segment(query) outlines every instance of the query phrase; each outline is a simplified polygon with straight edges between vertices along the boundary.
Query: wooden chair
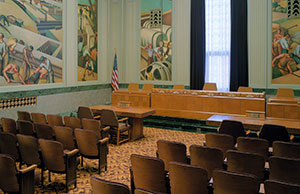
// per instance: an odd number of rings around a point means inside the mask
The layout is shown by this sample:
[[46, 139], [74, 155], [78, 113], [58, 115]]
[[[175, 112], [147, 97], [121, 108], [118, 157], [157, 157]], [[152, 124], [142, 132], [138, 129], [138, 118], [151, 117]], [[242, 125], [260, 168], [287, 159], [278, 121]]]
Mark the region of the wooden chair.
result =
[[47, 122], [46, 115], [43, 113], [31, 113], [31, 115], [33, 123], [46, 124], [47, 124]]
[[239, 137], [245, 137], [246, 135], [243, 124], [241, 122], [232, 120], [223, 120], [219, 128], [218, 127], [218, 132], [221, 134], [225, 134], [233, 136], [234, 140], [234, 144], [236, 144], [236, 139]]
[[16, 161], [20, 161], [19, 152], [18, 150], [17, 139], [16, 135], [10, 133], [0, 132], [0, 153], [9, 155], [10, 156]]
[[223, 153], [221, 149], [217, 148], [194, 145], [191, 145], [189, 149], [190, 149], [190, 155], [191, 165], [198, 166], [203, 168], [207, 171], [208, 175], [208, 179], [211, 179], [213, 171], [217, 169], [222, 171], [224, 162], [223, 161]]
[[238, 90], [236, 91], [239, 92], [245, 92], [249, 93], [253, 92], [253, 89], [250, 87], [239, 86]]
[[149, 83], [145, 83], [144, 85], [143, 83], [142, 91], [145, 92], [151, 92], [154, 87], [154, 84]]
[[205, 83], [202, 90], [213, 91], [217, 91], [217, 87], [216, 83]]
[[79, 118], [75, 117], [73, 117], [65, 116], [64, 119], [65, 126], [68, 127], [72, 128], [74, 130], [76, 128], [82, 128], [81, 121]]
[[269, 147], [272, 147], [273, 142], [276, 141], [283, 141], [288, 142], [290, 141], [290, 137], [286, 129], [286, 127], [278, 125], [264, 124], [261, 129], [259, 133], [259, 138], [265, 139], [268, 140], [269, 144]]
[[83, 166], [83, 157], [91, 159], [98, 159], [98, 172], [100, 173], [102, 168], [104, 168], [106, 172], [107, 168], [107, 162], [108, 146], [109, 138], [99, 139], [95, 132], [90, 130], [84, 129], [75, 129], [75, 134], [76, 140], [81, 157], [81, 166]]
[[92, 111], [89, 107], [81, 106], [79, 106], [78, 109], [77, 113], [77, 117], [81, 119], [85, 118], [88, 119], [100, 119], [100, 115], [95, 116]]
[[36, 135], [38, 139], [42, 139], [55, 140], [55, 134], [52, 127], [49, 125], [48, 124], [34, 123], [34, 129], [36, 133]]
[[259, 194], [260, 184], [256, 177], [253, 175], [251, 175], [236, 173], [225, 171], [217, 170], [213, 172], [213, 180], [214, 194]]
[[128, 91], [134, 92], [139, 91], [139, 84], [137, 83], [129, 83], [128, 87]]
[[7, 155], [1, 154], [0, 155], [0, 189], [7, 193], [29, 194], [34, 194], [34, 171], [37, 166], [36, 165], [32, 165], [24, 169], [18, 170], [16, 170], [15, 162], [14, 159]]
[[73, 135], [73, 129], [68, 127], [58, 126], [54, 126], [54, 128], [53, 129], [55, 134], [56, 140], [62, 143], [64, 150], [72, 150], [76, 149], [75, 144], [75, 143]]
[[[127, 117], [122, 119], [118, 119], [114, 111], [109, 109], [102, 109], [101, 112], [101, 122], [102, 128], [109, 127], [110, 127], [110, 132], [112, 136], [112, 139], [115, 135], [116, 137], [116, 144], [119, 145], [120, 143], [128, 141], [130, 139], [130, 135], [131, 125], [129, 125]], [[129, 135], [121, 140], [121, 134], [123, 134], [126, 133]], [[125, 123], [121, 123], [124, 122], [125, 120]]]
[[278, 141], [274, 141], [276, 142], [273, 142], [273, 155], [275, 156], [289, 158], [300, 159], [300, 144], [298, 143], [294, 143]]
[[100, 193], [107, 194], [130, 194], [130, 191], [128, 186], [127, 185], [115, 182], [104, 180], [94, 176], [91, 177], [92, 194], [102, 194]]
[[294, 98], [294, 93], [293, 89], [289, 88], [278, 88], [277, 92], [276, 97], [282, 98], [286, 98], [286, 97], [290, 98]]
[[298, 184], [292, 184], [279, 181], [269, 180], [267, 180], [264, 182], [265, 194], [299, 194], [300, 192], [300, 185]]
[[174, 161], [176, 162], [187, 163], [186, 147], [185, 144], [177, 142], [164, 140], [158, 140], [157, 143], [157, 151], [158, 157], [164, 161], [165, 170], [168, 171], [169, 171], [169, 162]]
[[17, 123], [20, 135], [21, 134], [26, 135], [35, 136], [34, 126], [32, 122], [24, 120], [18, 120]]
[[167, 193], [156, 192], [148, 191], [144, 189], [136, 188], [134, 192], [134, 194], [165, 194]]
[[247, 152], [252, 153], [259, 154], [264, 157], [264, 158], [266, 162], [269, 156], [269, 144], [267, 140], [258, 138], [246, 137], [240, 137], [238, 138], [237, 139], [237, 150], [243, 152]]
[[282, 158], [284, 157], [281, 157], [273, 156], [269, 158], [269, 168], [270, 174], [269, 179], [272, 180], [280, 181], [295, 184], [300, 184], [300, 159]]
[[180, 90], [184, 90], [184, 88], [185, 90], [184, 85], [173, 85], [173, 89]]
[[53, 127], [56, 126], [64, 126], [62, 116], [58, 115], [54, 115], [48, 114], [47, 117], [48, 124]]
[[206, 170], [200, 167], [185, 164], [174, 162], [170, 162], [169, 165], [169, 171], [170, 181], [171, 193], [174, 194], [199, 194], [208, 194], [208, 175]]
[[264, 181], [265, 170], [264, 172], [265, 162], [264, 157], [258, 154], [242, 152], [238, 151], [231, 150], [227, 152], [227, 170], [232, 172], [241, 173], [245, 173], [254, 175], [258, 178], [260, 182]]
[[25, 111], [17, 111], [18, 119], [19, 120], [23, 120], [27, 121], [32, 122], [31, 116], [29, 112]]
[[223, 158], [227, 157], [226, 156], [226, 152], [229, 150], [235, 150], [234, 144], [234, 140], [232, 136], [230, 135], [225, 134], [221, 134], [207, 133], [209, 134], [205, 134], [206, 142], [206, 146], [211, 147], [213, 147], [221, 149], [223, 152]]
[[3, 131], [3, 132], [10, 133], [11, 133], [15, 135], [17, 134], [17, 128], [16, 121], [14, 119], [6, 118], [1, 118], [2, 125]]
[[164, 163], [162, 159], [147, 156], [143, 156], [134, 154], [132, 154], [130, 158], [131, 162], [131, 188], [132, 192], [137, 188], [144, 189], [148, 191], [154, 192], [169, 193], [169, 186], [166, 180], [166, 173], [164, 169]]
[[63, 145], [59, 142], [50, 140], [40, 139], [37, 141], [39, 142], [43, 158], [43, 161], [47, 170], [49, 170], [49, 182], [51, 181], [50, 176], [50, 172], [58, 173], [62, 174], [66, 174], [65, 184], [66, 188], [66, 192], [68, 193], [68, 191], [69, 185], [74, 184], [75, 189], [76, 187], [76, 160], [78, 152], [78, 148], [68, 152], [63, 150]]

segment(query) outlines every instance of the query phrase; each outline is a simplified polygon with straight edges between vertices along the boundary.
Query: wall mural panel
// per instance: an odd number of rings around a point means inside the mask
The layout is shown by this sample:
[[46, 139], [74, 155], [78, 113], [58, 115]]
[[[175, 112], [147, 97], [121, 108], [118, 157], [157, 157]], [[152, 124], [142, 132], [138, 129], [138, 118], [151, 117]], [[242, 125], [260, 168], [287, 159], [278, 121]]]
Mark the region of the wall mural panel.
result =
[[98, 24], [97, 20], [98, 16], [98, 0], [78, 0], [78, 66], [77, 70], [78, 76], [78, 81], [87, 81], [98, 80], [98, 68], [97, 61], [98, 49], [97, 45], [98, 39]]
[[140, 76], [141, 80], [172, 81], [172, 0], [141, 0], [141, 48], [140, 71]]
[[63, 4], [62, 0], [49, 0], [45, 1], [37, 0], [0, 0], [0, 86], [4, 86], [52, 83], [63, 83], [63, 27], [62, 23], [63, 13]]
[[300, 8], [300, 0], [272, 0], [272, 84], [300, 84]]

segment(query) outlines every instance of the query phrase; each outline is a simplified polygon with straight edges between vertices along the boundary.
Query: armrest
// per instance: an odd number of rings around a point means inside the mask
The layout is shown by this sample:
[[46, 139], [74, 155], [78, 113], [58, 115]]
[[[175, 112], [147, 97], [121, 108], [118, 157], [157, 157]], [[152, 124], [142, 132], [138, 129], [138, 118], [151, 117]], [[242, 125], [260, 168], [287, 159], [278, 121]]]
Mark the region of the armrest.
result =
[[249, 136], [251, 132], [252, 131], [248, 130], [246, 132], [246, 136]]
[[19, 172], [22, 174], [24, 174], [28, 172], [33, 171], [37, 168], [37, 167], [36, 163], [35, 165], [32, 165], [24, 169], [20, 169]]
[[71, 151], [69, 151], [65, 153], [68, 159], [69, 158], [73, 156], [78, 154], [76, 153], [79, 153], [79, 150], [78, 149], [74, 149]]
[[118, 120], [120, 122], [127, 121], [128, 119], [128, 117], [123, 118]]
[[95, 118], [94, 119], [98, 120], [99, 119], [101, 118], [101, 115], [97, 115], [93, 117]]
[[107, 137], [105, 138], [104, 138], [98, 141], [98, 144], [102, 145], [109, 142], [109, 138]]
[[290, 141], [293, 141], [295, 137], [294, 135], [290, 135]]
[[111, 129], [109, 128], [111, 127], [107, 126], [103, 128], [102, 129], [103, 132], [107, 132]]

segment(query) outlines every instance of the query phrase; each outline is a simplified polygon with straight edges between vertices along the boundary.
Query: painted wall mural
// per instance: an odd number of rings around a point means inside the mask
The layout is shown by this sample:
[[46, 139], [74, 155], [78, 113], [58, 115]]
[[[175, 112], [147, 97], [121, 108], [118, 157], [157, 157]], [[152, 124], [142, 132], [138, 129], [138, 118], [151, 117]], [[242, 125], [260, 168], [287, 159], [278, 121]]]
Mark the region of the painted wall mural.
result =
[[98, 49], [97, 45], [98, 39], [98, 24], [97, 20], [98, 16], [98, 0], [78, 0], [78, 66], [77, 70], [78, 76], [78, 81], [87, 81], [98, 80], [98, 68], [97, 61]]
[[52, 83], [63, 83], [63, 28], [62, 24], [63, 8], [63, 4], [62, 0], [49, 0], [45, 1], [37, 0], [0, 0], [0, 86], [4, 86]]
[[300, 84], [300, 0], [272, 0], [272, 84]]
[[140, 76], [141, 80], [172, 81], [172, 0], [141, 0], [141, 48], [140, 71]]

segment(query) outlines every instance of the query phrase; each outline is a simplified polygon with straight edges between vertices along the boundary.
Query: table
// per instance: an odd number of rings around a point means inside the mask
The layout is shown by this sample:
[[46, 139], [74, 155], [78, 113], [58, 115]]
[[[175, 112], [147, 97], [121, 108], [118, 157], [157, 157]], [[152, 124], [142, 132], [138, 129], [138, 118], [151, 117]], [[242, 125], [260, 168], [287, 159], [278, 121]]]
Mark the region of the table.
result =
[[267, 124], [281, 125], [286, 127], [288, 132], [291, 134], [300, 134], [300, 120], [293, 119], [289, 119], [271, 118], [268, 117], [264, 119], [260, 118], [252, 118], [244, 116], [239, 116], [221, 115], [217, 115], [217, 114], [208, 118], [206, 122], [206, 125], [215, 126], [219, 126], [220, 124], [223, 120], [234, 120], [239, 121], [243, 123], [245, 129], [260, 130], [262, 125]]
[[144, 137], [143, 132], [143, 118], [154, 114], [155, 113], [155, 109], [148, 108], [144, 107], [128, 107], [128, 108], [110, 105], [98, 105], [96, 106], [92, 106], [90, 107], [94, 114], [95, 113], [100, 113], [102, 109], [110, 109], [115, 111], [115, 112], [118, 116], [122, 116], [129, 117], [130, 121], [130, 122], [132, 125], [132, 130], [130, 130], [130, 135], [131, 139], [129, 140], [135, 140]]

